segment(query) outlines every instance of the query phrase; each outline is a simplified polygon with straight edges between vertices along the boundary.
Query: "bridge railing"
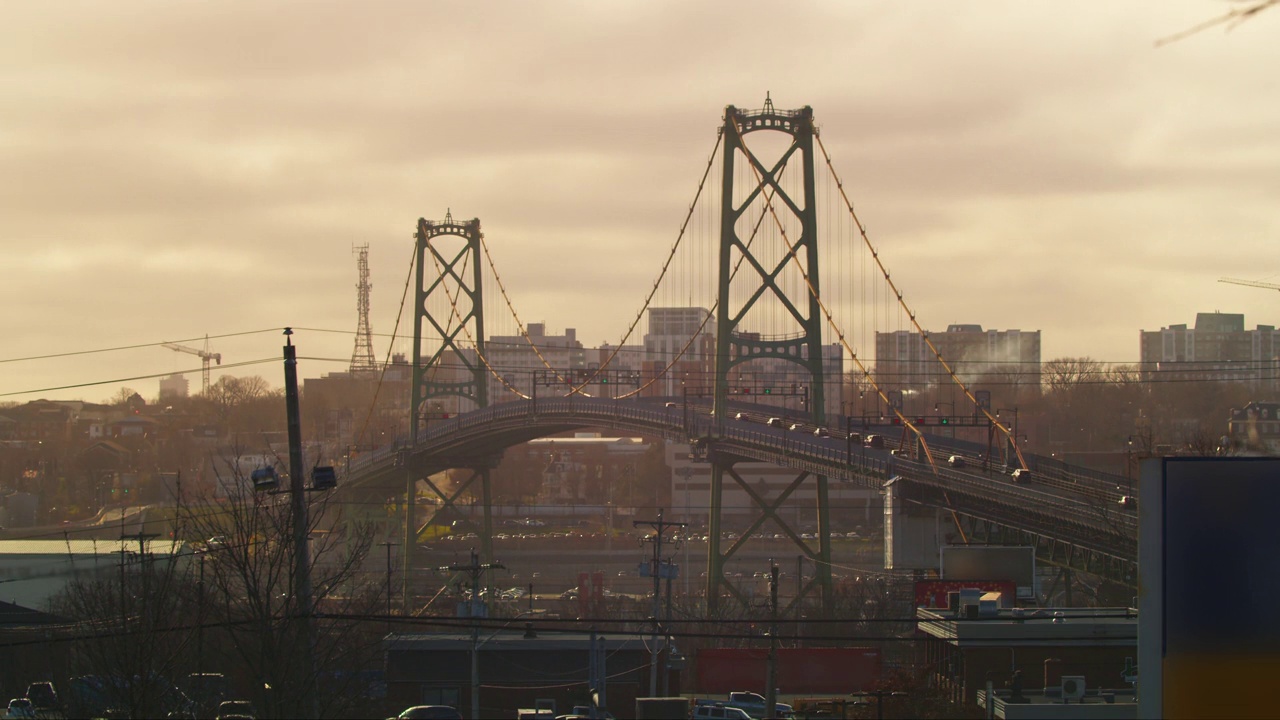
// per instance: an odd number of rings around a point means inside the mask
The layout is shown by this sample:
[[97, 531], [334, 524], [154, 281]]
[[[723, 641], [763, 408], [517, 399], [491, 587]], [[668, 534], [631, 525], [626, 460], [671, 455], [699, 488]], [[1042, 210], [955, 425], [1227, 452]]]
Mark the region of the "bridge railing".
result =
[[[1136, 515], [1102, 499], [1101, 492], [1114, 493], [1114, 475], [1081, 471], [1044, 457], [1033, 469], [1046, 481], [1015, 485], [1005, 474], [954, 469], [943, 465], [935, 469], [904, 456], [894, 457], [886, 450], [850, 445], [844, 437], [817, 438], [809, 433], [709, 417], [700, 412], [687, 414], [684, 407], [670, 408], [656, 403], [597, 398], [568, 397], [504, 403], [444, 420], [436, 420], [420, 431], [414, 452], [441, 453], [482, 440], [494, 432], [563, 419], [566, 426], [595, 424], [678, 437], [713, 437], [729, 451], [740, 451], [745, 455], [876, 488], [894, 474], [922, 486], [943, 490], [980, 511], [982, 507], [1002, 508], [1001, 517], [1022, 518], [1027, 525], [1073, 527], [1092, 533], [1127, 538], [1136, 537]], [[404, 439], [354, 459], [350, 467], [349, 478], [393, 467], [398, 453], [409, 445]]]

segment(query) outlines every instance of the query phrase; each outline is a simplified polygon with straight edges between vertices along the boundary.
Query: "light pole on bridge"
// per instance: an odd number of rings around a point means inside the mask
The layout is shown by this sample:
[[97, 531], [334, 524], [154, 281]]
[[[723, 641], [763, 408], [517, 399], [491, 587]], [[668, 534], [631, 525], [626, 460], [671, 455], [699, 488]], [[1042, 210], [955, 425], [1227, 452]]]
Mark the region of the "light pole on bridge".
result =
[[1015, 451], [1016, 447], [1016, 440], [1019, 436], [1018, 429], [1018, 408], [997, 408], [995, 411], [995, 418], [999, 420], [1003, 411], [1012, 412], [1013, 416], [1013, 422], [1011, 427], [1012, 433], [1005, 441], [1005, 449], [1003, 454], [1006, 466], [1009, 464], [1009, 455]]

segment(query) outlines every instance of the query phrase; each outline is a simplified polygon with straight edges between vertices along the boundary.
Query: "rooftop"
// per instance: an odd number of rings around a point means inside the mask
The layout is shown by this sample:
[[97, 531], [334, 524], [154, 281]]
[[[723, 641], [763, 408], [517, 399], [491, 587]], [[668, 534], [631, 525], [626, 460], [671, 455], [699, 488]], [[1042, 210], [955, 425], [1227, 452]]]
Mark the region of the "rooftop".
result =
[[[126, 540], [60, 539], [38, 540], [0, 540], [0, 556], [71, 556], [118, 555], [122, 550], [131, 553], [139, 551], [139, 542], [135, 539]], [[145, 552], [157, 555], [183, 554], [190, 551], [185, 541], [159, 540], [159, 539], [145, 541]]]
[[[1009, 720], [1123, 720], [1138, 717], [1136, 695], [1133, 689], [1088, 689], [1083, 698], [1068, 703], [1063, 700], [1060, 688], [1052, 688], [1047, 691], [1023, 691], [1020, 703], [1011, 699], [1009, 690], [993, 690], [992, 717]], [[986, 690], [978, 690], [977, 701], [979, 707], [986, 708]]]
[[1002, 608], [991, 614], [974, 617], [961, 617], [947, 609], [917, 608], [917, 624], [919, 631], [961, 646], [1059, 645], [1098, 646], [1108, 645], [1133, 646], [1137, 644], [1137, 611], [1130, 608], [1055, 608], [1040, 609]]

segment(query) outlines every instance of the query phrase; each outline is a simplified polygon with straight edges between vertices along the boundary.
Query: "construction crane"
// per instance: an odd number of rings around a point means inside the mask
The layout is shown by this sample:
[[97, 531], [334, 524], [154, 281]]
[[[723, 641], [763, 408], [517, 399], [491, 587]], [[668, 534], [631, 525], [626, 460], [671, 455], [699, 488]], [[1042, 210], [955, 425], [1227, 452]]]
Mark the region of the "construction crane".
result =
[[162, 343], [163, 347], [179, 352], [183, 352], [199, 356], [202, 360], [202, 395], [208, 395], [210, 387], [210, 359], [221, 365], [221, 354], [209, 352], [208, 336], [206, 334], [204, 348], [200, 350], [169, 342]]
[[1224, 283], [1240, 285], [1280, 291], [1280, 285], [1255, 281], [1246, 280], [1231, 278], [1220, 278], [1219, 282]]

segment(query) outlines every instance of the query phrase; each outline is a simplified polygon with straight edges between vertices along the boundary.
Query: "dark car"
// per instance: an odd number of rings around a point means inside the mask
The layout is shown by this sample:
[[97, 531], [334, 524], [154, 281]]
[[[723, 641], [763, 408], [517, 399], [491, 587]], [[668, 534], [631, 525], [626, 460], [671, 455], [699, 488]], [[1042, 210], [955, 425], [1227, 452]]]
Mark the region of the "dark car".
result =
[[228, 700], [220, 703], [217, 708], [216, 715], [217, 720], [252, 720], [255, 716], [254, 710], [251, 702], [246, 700]]
[[440, 705], [426, 705], [407, 708], [397, 716], [397, 720], [462, 720], [462, 716], [458, 710], [450, 706]]
[[1024, 483], [1029, 481], [1032, 477], [1032, 472], [1028, 469], [1020, 468], [1014, 470], [1011, 474], [1011, 478], [1014, 483]]
[[58, 695], [52, 682], [36, 682], [29, 684], [26, 693], [26, 697], [36, 709], [52, 709], [60, 706]]
[[877, 435], [868, 435], [865, 439], [865, 445], [874, 449], [883, 449], [885, 446], [885, 441], [883, 436]]

